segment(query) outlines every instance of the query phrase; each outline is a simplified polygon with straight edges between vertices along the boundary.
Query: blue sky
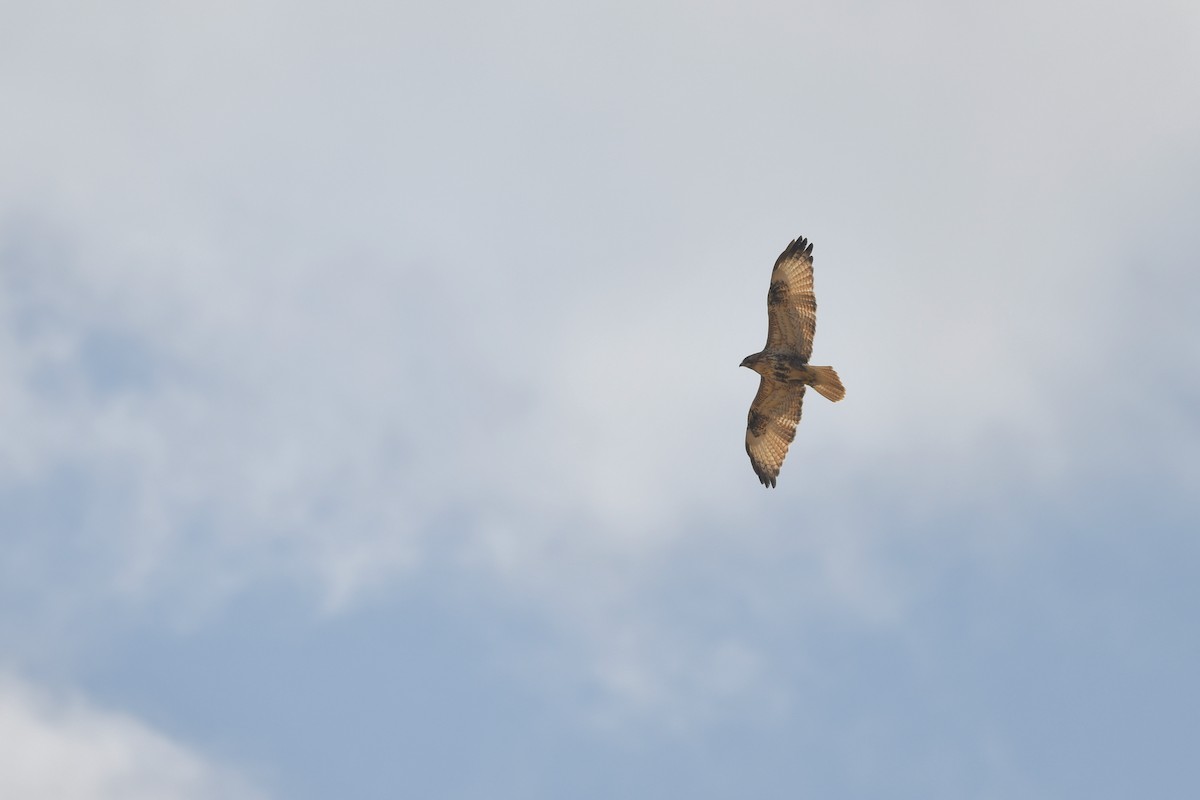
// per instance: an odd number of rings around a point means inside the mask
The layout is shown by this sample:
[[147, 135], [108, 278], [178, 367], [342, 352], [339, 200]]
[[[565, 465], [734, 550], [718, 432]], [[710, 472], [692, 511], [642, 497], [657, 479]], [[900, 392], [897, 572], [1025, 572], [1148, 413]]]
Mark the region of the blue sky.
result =
[[[1200, 331], [1191, 302], [1200, 286], [1192, 239], [1200, 210], [1200, 17], [1190, 3], [1103, 4], [1019, 2], [987, 10], [953, 4], [615, 3], [317, 4], [251, 0], [195, 7], [51, 2], [0, 10], [0, 243], [0, 672], [0, 795], [31, 798], [758, 797], [1066, 798], [1194, 795], [1199, 661]], [[837, 366], [849, 393], [837, 406], [812, 398], [776, 491], [761, 489], [741, 445], [756, 377], [735, 365], [762, 345], [769, 264], [799, 234], [813, 239], [820, 316], [813, 360]]]

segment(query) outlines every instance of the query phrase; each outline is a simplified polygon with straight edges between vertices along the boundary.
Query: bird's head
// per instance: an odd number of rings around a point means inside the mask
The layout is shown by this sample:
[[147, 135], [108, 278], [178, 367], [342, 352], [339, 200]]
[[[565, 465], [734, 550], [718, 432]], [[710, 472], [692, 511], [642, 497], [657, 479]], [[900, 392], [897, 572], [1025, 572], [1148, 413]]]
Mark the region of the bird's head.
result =
[[752, 354], [743, 359], [743, 360], [739, 366], [754, 369], [755, 365], [759, 362], [762, 354]]

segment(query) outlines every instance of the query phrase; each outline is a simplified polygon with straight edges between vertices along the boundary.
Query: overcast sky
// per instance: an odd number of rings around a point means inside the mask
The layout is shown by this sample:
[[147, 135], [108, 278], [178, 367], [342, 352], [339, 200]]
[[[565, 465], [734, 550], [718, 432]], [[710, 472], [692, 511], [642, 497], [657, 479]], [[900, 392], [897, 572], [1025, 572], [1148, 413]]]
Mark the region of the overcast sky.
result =
[[[224, 0], [202, 3], [0, 3], [0, 751], [0, 796], [53, 800], [411, 798], [1180, 798], [1200, 793], [1200, 312], [1200, 12], [1194, 2], [829, 3], [553, 2], [335, 3]], [[797, 235], [813, 240], [819, 318], [813, 361], [837, 367], [848, 393], [836, 406], [813, 394], [776, 490], [761, 488], [742, 449], [746, 414], [758, 377], [736, 365], [765, 340], [765, 297], [772, 260]]]

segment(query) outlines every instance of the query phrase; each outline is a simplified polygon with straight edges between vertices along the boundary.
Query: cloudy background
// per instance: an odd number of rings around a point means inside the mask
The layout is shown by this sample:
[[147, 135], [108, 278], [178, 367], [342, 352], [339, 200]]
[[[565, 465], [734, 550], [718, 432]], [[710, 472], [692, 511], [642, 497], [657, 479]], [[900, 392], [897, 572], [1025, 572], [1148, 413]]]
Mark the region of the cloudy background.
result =
[[[93, 2], [0, 3], [0, 765], [0, 795], [25, 798], [581, 798], [740, 797], [1070, 798], [1185, 797], [1200, 791], [1200, 540], [1200, 261], [1200, 14], [1191, 0], [1119, 4], [1026, 0], [977, 9], [959, 3], [387, 2]], [[814, 239], [820, 320], [814, 360], [837, 366], [849, 393], [836, 407], [814, 395], [776, 491], [761, 489], [742, 450], [745, 414], [757, 377], [735, 365], [764, 340], [766, 279], [776, 254], [798, 234]]]

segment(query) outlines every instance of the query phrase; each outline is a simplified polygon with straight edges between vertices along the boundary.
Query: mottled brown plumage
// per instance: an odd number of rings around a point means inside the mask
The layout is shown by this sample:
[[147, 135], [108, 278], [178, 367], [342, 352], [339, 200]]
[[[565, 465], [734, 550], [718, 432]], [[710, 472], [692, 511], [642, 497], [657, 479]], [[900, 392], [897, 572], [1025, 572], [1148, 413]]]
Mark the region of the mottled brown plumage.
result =
[[746, 448], [753, 468], [764, 486], [773, 488], [800, 419], [805, 388], [809, 386], [832, 401], [841, 400], [846, 392], [832, 367], [812, 366], [808, 364], [815, 330], [816, 304], [813, 292], [812, 245], [802, 237], [790, 243], [774, 264], [768, 295], [768, 335], [764, 350], [745, 358], [741, 364], [761, 374], [760, 385], [749, 411], [746, 438]]

